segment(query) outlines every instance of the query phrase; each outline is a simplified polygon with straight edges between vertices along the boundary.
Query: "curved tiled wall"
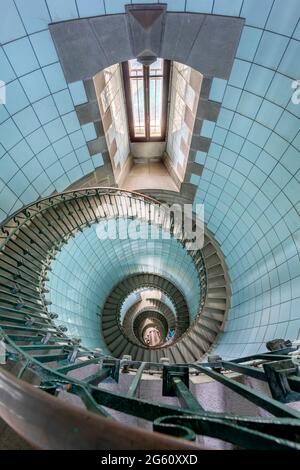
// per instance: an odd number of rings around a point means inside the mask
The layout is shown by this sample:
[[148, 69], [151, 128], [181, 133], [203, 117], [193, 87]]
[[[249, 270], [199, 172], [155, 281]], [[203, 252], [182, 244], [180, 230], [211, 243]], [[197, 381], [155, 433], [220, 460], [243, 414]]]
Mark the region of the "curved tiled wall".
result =
[[[299, 200], [300, 196], [300, 106], [291, 102], [293, 80], [300, 79], [300, 5], [298, 0], [174, 0], [167, 2], [169, 10], [202, 12], [245, 17], [246, 21], [229, 82], [214, 78], [210, 99], [223, 102], [217, 124], [205, 120], [200, 135], [213, 138], [208, 153], [198, 152], [197, 162], [205, 165], [202, 176], [191, 175], [191, 183], [197, 186], [196, 201], [204, 201], [206, 222], [220, 244], [226, 258], [232, 283], [232, 306], [224, 332], [216, 349], [224, 358], [263, 350], [265, 341], [279, 335], [296, 339], [300, 326]], [[0, 40], [0, 79], [7, 82], [7, 105], [0, 108], [0, 219], [41, 195], [63, 189], [102, 163], [101, 155], [90, 156], [85, 142], [96, 138], [93, 125], [80, 126], [73, 106], [87, 101], [82, 83], [66, 84], [47, 26], [49, 22], [108, 13], [123, 12], [125, 2], [120, 0], [1, 0], [1, 12], [6, 21], [1, 23]]]
[[275, 337], [298, 338], [300, 326], [300, 272], [299, 253], [300, 245], [300, 152], [300, 105], [292, 104], [292, 80], [300, 77], [300, 29], [299, 25], [300, 5], [297, 1], [256, 1], [214, 2], [220, 5], [242, 5], [240, 14], [247, 18], [229, 81], [214, 80], [209, 97], [223, 102], [216, 127], [205, 126], [204, 132], [213, 138], [208, 153], [199, 155], [204, 164], [204, 171], [198, 182], [196, 201], [205, 202], [205, 218], [209, 228], [215, 235], [225, 255], [231, 279], [232, 293], [231, 308], [224, 332], [215, 351], [223, 357], [232, 357], [265, 350], [265, 342]]
[[52, 271], [48, 271], [48, 280], [46, 286], [49, 292], [45, 297], [52, 302], [50, 309], [59, 315], [57, 322], [68, 326], [68, 335], [81, 337], [83, 346], [106, 348], [100, 333], [100, 313], [107, 298], [114, 286], [124, 278], [131, 274], [148, 273], [158, 274], [172, 282], [185, 296], [188, 305], [191, 318], [194, 318], [198, 311], [200, 298], [200, 289], [198, 275], [191, 258], [179, 242], [174, 239], [166, 240], [99, 240], [96, 231], [96, 226], [91, 226], [68, 241], [51, 264]]

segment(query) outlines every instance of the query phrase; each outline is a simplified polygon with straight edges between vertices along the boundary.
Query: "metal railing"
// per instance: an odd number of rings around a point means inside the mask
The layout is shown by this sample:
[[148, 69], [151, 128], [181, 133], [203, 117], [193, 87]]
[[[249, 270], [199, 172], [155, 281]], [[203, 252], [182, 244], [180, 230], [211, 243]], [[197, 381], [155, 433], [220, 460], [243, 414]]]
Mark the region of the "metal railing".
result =
[[[38, 448], [88, 448], [115, 449], [127, 444], [130, 448], [141, 449], [154, 448], [152, 449], [187, 448], [182, 441], [162, 440], [160, 444], [157, 435], [143, 430], [125, 426], [121, 423], [114, 423], [109, 419], [106, 425], [73, 408], [57, 399], [57, 406], [53, 401], [36, 394], [32, 386], [20, 381], [30, 371], [30, 381], [35, 376], [38, 383], [36, 387], [51, 395], [57, 395], [62, 391], [79, 396], [88, 410], [106, 419], [111, 418], [107, 408], [125, 413], [152, 422], [154, 431], [190, 441], [195, 440], [196, 435], [218, 438], [242, 448], [257, 449], [300, 449], [300, 412], [289, 407], [286, 402], [300, 400], [300, 378], [298, 368], [288, 354], [294, 348], [240, 358], [229, 362], [220, 360], [198, 364], [180, 364], [169, 366], [158, 363], [144, 363], [136, 361], [122, 361], [88, 352], [78, 348], [77, 362], [50, 354], [49, 361], [55, 364], [54, 368], [38, 359], [23, 348], [16, 346], [9, 338], [5, 338], [7, 367], [18, 365], [18, 379], [8, 375], [0, 369], [0, 387], [1, 393], [0, 416], [22, 436]], [[189, 376], [199, 373], [208, 376], [273, 415], [273, 417], [250, 416], [240, 416], [224, 412], [219, 413], [208, 411], [203, 408], [189, 389]], [[140, 383], [148, 372], [161, 374], [163, 396], [176, 396], [180, 402], [180, 406], [168, 405], [135, 397]], [[136, 373], [127, 393], [112, 392], [98, 386], [108, 377], [117, 382], [124, 366], [128, 373], [128, 367]], [[232, 371], [269, 383], [272, 394], [276, 399], [256, 390], [225, 374], [224, 371]], [[66, 374], [91, 364], [100, 364], [99, 371], [83, 381], [71, 377]], [[52, 430], [54, 435], [47, 430], [48, 442], [45, 442], [45, 427], [49, 414], [48, 403], [54, 416], [60, 409], [59, 418]], [[95, 439], [90, 440], [90, 433], [87, 429], [92, 421], [97, 436], [101, 438], [97, 445]], [[131, 436], [131, 448], [123, 439], [120, 443], [117, 437], [123, 431]], [[77, 436], [66, 434], [66, 429], [71, 430], [74, 420], [81, 432]], [[109, 434], [110, 427], [120, 432]], [[11, 392], [18, 389], [18, 393]]]

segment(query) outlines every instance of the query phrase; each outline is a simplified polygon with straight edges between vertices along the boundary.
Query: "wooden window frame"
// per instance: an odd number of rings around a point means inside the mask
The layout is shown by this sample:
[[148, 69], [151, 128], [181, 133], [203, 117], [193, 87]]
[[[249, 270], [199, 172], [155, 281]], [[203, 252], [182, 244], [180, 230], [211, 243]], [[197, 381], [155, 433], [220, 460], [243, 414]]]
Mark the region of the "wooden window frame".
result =
[[149, 73], [150, 68], [147, 66], [143, 66], [143, 73], [141, 76], [144, 81], [144, 91], [145, 127], [145, 137], [136, 137], [134, 130], [134, 123], [132, 102], [131, 95], [130, 79], [131, 79], [129, 72], [129, 65], [128, 61], [122, 63], [122, 68], [124, 84], [126, 106], [127, 110], [129, 133], [131, 142], [161, 142], [165, 141], [166, 136], [169, 87], [170, 75], [170, 60], [163, 60], [163, 74], [156, 77], [163, 77], [162, 106], [161, 129], [161, 136], [157, 137], [150, 137], [150, 111], [149, 107], [150, 95], [150, 78], [152, 78]]

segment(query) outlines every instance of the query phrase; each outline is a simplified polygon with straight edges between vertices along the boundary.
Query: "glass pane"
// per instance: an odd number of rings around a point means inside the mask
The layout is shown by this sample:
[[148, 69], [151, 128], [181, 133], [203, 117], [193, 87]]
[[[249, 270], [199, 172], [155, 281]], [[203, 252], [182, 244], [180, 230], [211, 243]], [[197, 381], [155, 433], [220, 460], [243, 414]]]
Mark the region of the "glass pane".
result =
[[163, 75], [163, 59], [157, 59], [154, 63], [150, 65], [149, 72], [150, 72], [150, 76], [158, 76]]
[[132, 103], [133, 121], [134, 133], [135, 137], [146, 137], [145, 126], [145, 120], [144, 97], [144, 80], [141, 76], [141, 78], [130, 78], [131, 96]]
[[129, 65], [129, 73], [130, 77], [143, 76], [143, 65], [139, 63], [136, 59], [135, 59], [128, 61]]
[[[133, 120], [134, 137], [138, 138], [152, 137], [160, 139], [162, 136], [162, 117], [164, 68], [164, 60], [159, 58], [152, 64], [148, 67], [143, 66], [135, 59], [128, 61], [131, 96]], [[145, 85], [149, 85], [149, 89], [147, 88], [147, 96], [145, 96]], [[145, 102], [148, 105], [145, 107]], [[146, 115], [147, 108], [147, 117]]]
[[150, 107], [149, 105], [150, 111], [150, 137], [160, 137], [162, 129], [162, 105], [163, 83], [163, 77], [150, 77]]

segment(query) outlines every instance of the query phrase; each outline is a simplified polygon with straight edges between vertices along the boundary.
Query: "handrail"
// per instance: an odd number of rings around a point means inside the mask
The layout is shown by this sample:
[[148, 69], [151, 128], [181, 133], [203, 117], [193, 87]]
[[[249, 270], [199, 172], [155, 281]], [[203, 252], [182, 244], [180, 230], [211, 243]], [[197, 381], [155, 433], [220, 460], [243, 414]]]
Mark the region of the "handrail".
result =
[[79, 408], [57, 399], [16, 378], [11, 374], [0, 369], [0, 415], [9, 426], [36, 449], [101, 450], [147, 449], [156, 450], [194, 450], [204, 448], [187, 441], [162, 434], [132, 427], [97, 415]]
[[[300, 449], [300, 413], [264, 394], [214, 371], [223, 367], [223, 361], [203, 363], [198, 366], [194, 364], [179, 364], [175, 365], [179, 397], [184, 393], [187, 408], [180, 408], [169, 405], [162, 405], [155, 403], [86, 385], [45, 364], [40, 364], [38, 360], [11, 343], [7, 357], [12, 361], [20, 362], [23, 356], [26, 363], [22, 370], [22, 374], [27, 367], [40, 374], [42, 381], [40, 387], [51, 393], [63, 390], [78, 395], [89, 409], [103, 416], [108, 416], [102, 413], [102, 406], [128, 413], [134, 416], [153, 421], [154, 429], [188, 439], [192, 438], [195, 433], [220, 438], [246, 448]], [[37, 411], [48, 409], [45, 403], [40, 408], [36, 406], [35, 389], [31, 386], [14, 378], [0, 369], [0, 416], [23, 437], [28, 440], [28, 432], [33, 433], [32, 442], [37, 448], [94, 448], [94, 440], [89, 447], [83, 447], [80, 434], [56, 447], [58, 442], [53, 438], [48, 444], [43, 440], [46, 428], [48, 437], [49, 426], [43, 428], [43, 421], [48, 415], [41, 417], [42, 434], [38, 433], [25, 423], [35, 423]], [[187, 370], [191, 373], [198, 371], [213, 378], [247, 399], [279, 417], [277, 418], [245, 417], [207, 411], [200, 408], [195, 411], [195, 400], [188, 389], [183, 390], [180, 384]], [[281, 364], [282, 360], [276, 361], [277, 356], [289, 360], [288, 369], [288, 382], [291, 388], [300, 391], [299, 380], [295, 366], [291, 369], [289, 353], [296, 348], [249, 356], [232, 361], [233, 369], [251, 377], [254, 369], [250, 361], [256, 364], [258, 359], [267, 364], [279, 365], [281, 374], [285, 371]], [[124, 361], [132, 367], [139, 369], [143, 365], [144, 369], [155, 368], [163, 371], [163, 386], [170, 386], [168, 374], [172, 374], [173, 369], [157, 363], [151, 364], [138, 361]], [[140, 430], [127, 427], [126, 432], [138, 439], [134, 442], [130, 441], [132, 446], [124, 447], [137, 449], [145, 447], [138, 447]], [[64, 402], [60, 402], [58, 410], [69, 421], [69, 411], [73, 415], [75, 410]], [[116, 449], [115, 431], [100, 449]], [[105, 432], [105, 440], [111, 420], [106, 418], [105, 426], [98, 421], [96, 423], [99, 427], [98, 432]], [[27, 396], [22, 395], [24, 389], [29, 393], [32, 406], [27, 406]], [[295, 401], [297, 392], [290, 392], [287, 387], [287, 396], [292, 393], [291, 399]], [[168, 449], [166, 441], [161, 440], [162, 446], [157, 448]], [[230, 363], [224, 361], [224, 368], [231, 370]], [[149, 436], [149, 448], [155, 449], [154, 444]], [[82, 367], [81, 363], [71, 365], [72, 369]], [[87, 360], [86, 363], [103, 360], [99, 357], [92, 360]], [[83, 427], [88, 424], [83, 418], [80, 423]], [[263, 378], [259, 374], [259, 380], [268, 380], [267, 376]], [[5, 374], [10, 378], [13, 384], [8, 382]], [[194, 407], [189, 411], [189, 401]], [[78, 419], [85, 417], [79, 413]], [[64, 435], [52, 430], [59, 436]], [[22, 420], [15, 420], [15, 415]], [[69, 410], [63, 410], [66, 405]], [[83, 429], [84, 437], [87, 431]], [[144, 431], [140, 435], [144, 438]], [[67, 365], [66, 372], [70, 370]]]
[[120, 190], [119, 188], [101, 186], [101, 187], [97, 186], [93, 186], [93, 187], [77, 189], [78, 190], [67, 190], [60, 192], [58, 192], [52, 195], [39, 198], [33, 203], [29, 203], [23, 206], [21, 210], [18, 209], [8, 216], [1, 222], [0, 226], [5, 226], [9, 220], [13, 219], [17, 214], [37, 205], [48, 200], [51, 200], [57, 197], [63, 196], [69, 194], [74, 194], [82, 192], [91, 191], [95, 190], [96, 191], [103, 190], [104, 194], [108, 191], [113, 191], [117, 192], [119, 191], [130, 194], [142, 197], [156, 204], [162, 204], [158, 200], [148, 195], [134, 191], [123, 189]]

